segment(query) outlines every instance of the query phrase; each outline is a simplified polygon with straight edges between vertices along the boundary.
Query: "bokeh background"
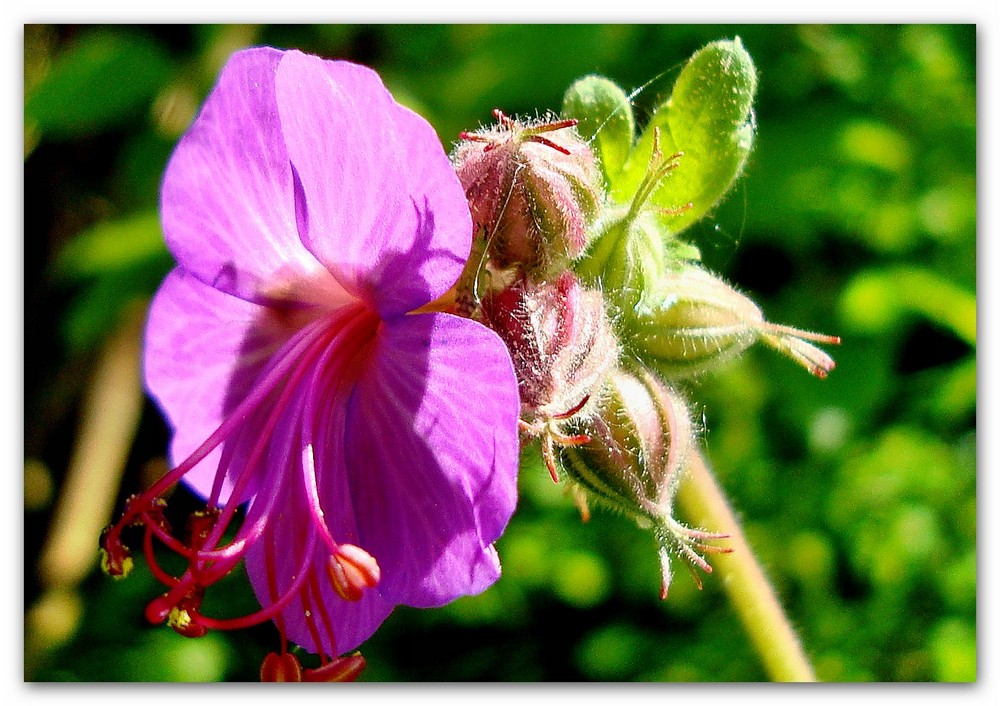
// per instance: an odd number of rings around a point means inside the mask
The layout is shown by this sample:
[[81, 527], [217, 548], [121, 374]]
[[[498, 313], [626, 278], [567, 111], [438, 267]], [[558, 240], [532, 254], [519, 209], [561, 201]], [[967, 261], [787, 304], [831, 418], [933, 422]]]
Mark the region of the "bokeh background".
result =
[[[525, 115], [559, 108], [565, 87], [584, 73], [602, 73], [628, 89], [646, 86], [634, 99], [640, 121], [666, 96], [683, 60], [708, 41], [739, 35], [759, 68], [758, 140], [745, 175], [719, 210], [692, 230], [708, 265], [754, 297], [771, 320], [842, 335], [835, 372], [823, 382], [767, 350], [754, 350], [688, 390], [698, 409], [706, 450], [821, 677], [833, 681], [968, 681], [976, 678], [976, 36], [974, 25], [414, 26], [25, 26], [24, 30], [24, 675], [26, 680], [254, 680], [263, 655], [277, 644], [273, 626], [191, 640], [143, 622], [143, 606], [156, 589], [141, 560], [130, 580], [115, 583], [96, 570], [97, 536], [123, 498], [164, 472], [167, 432], [158, 412], [143, 396], [137, 370], [145, 304], [171, 265], [157, 222], [158, 183], [168, 155], [232, 50], [262, 43], [362, 62], [377, 69], [397, 98], [427, 117], [449, 148], [460, 132], [489, 121], [492, 108]], [[598, 510], [587, 525], [534, 459], [524, 463], [519, 509], [499, 545], [505, 576], [487, 592], [432, 611], [399, 608], [362, 650], [370, 663], [363, 680], [580, 680], [745, 681], [766, 677], [717, 581], [708, 576], [700, 593], [682, 570], [666, 603], [658, 600], [659, 579], [653, 539], [622, 517]], [[225, 582], [226, 601], [254, 606], [248, 586], [237, 577]], [[182, 512], [194, 503], [179, 489], [171, 502]]]

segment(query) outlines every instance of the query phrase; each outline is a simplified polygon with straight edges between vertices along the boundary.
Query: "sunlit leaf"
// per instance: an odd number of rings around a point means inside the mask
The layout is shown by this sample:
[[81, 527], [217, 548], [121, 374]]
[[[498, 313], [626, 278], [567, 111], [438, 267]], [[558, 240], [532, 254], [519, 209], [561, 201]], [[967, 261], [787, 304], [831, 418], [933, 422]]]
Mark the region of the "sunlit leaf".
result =
[[743, 169], [754, 142], [755, 126], [752, 107], [757, 87], [757, 73], [753, 62], [738, 36], [735, 40], [714, 42], [701, 49], [692, 57], [679, 75], [670, 98], [656, 110], [624, 167], [621, 179], [611, 187], [613, 195], [621, 203], [629, 200], [647, 171], [653, 146], [654, 132], [658, 130], [660, 151], [665, 155], [683, 152], [679, 167], [667, 178], [653, 197], [655, 203], [666, 210], [692, 206], [679, 214], [666, 217], [665, 222], [672, 233], [678, 233], [708, 213], [728, 191]]
[[623, 90], [611, 80], [597, 75], [590, 75], [575, 82], [564, 95], [561, 115], [565, 118], [574, 118], [580, 121], [577, 128], [582, 137], [590, 142], [598, 158], [608, 183], [613, 183], [633, 145], [635, 128], [631, 103]]

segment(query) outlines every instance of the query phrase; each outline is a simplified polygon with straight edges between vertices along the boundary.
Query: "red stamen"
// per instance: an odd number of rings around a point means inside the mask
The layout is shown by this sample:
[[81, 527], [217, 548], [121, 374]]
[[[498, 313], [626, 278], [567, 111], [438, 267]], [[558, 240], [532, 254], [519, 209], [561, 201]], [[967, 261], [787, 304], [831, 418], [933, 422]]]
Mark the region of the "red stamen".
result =
[[317, 576], [316, 571], [310, 571], [309, 587], [316, 599], [316, 606], [320, 616], [320, 620], [324, 628], [329, 639], [330, 651], [332, 655], [338, 653], [335, 632], [330, 616], [325, 604]]
[[229, 619], [217, 619], [204, 616], [200, 616], [200, 621], [209, 629], [230, 630], [241, 629], [257, 625], [272, 619], [281, 613], [299, 593], [308, 577], [309, 569], [317, 543], [316, 532], [310, 531], [302, 560], [292, 582], [282, 596], [269, 606], [253, 613], [241, 617]]
[[546, 132], [558, 130], [571, 127], [574, 127], [579, 124], [579, 120], [574, 118], [571, 118], [550, 122], [535, 126], [530, 129], [533, 132]]
[[177, 579], [163, 571], [155, 557], [153, 543], [154, 531], [152, 527], [147, 525], [144, 534], [143, 547], [145, 556], [150, 569], [156, 579], [161, 583], [168, 587], [174, 587], [177, 583]]
[[281, 654], [271, 652], [263, 660], [260, 670], [260, 682], [303, 682], [303, 672], [300, 662], [294, 655], [283, 650]]
[[356, 681], [366, 666], [366, 661], [359, 651], [351, 655], [335, 659], [317, 669], [305, 669], [303, 673], [303, 680], [311, 682], [339, 682]]
[[546, 434], [543, 439], [542, 452], [543, 459], [552, 479], [554, 483], [559, 483], [559, 476], [555, 459], [555, 451], [553, 443], [553, 439], [551, 434]]
[[586, 405], [590, 398], [590, 394], [584, 396], [580, 402], [565, 412], [552, 416], [552, 419], [559, 420], [565, 420], [575, 415]]
[[591, 441], [591, 437], [587, 434], [567, 435], [561, 433], [553, 429], [549, 429], [549, 435], [562, 446], [574, 446], [586, 444]]
[[120, 532], [116, 531], [112, 525], [103, 530], [100, 540], [101, 566], [103, 572], [116, 579], [121, 579], [127, 577], [134, 565], [130, 550], [121, 541]]
[[[231, 435], [277, 386], [286, 384], [289, 369], [299, 365], [302, 353], [314, 345], [313, 334], [316, 329], [320, 329], [325, 322], [320, 319], [304, 327], [290, 339], [291, 345], [286, 344], [286, 351], [255, 386], [253, 390], [202, 445], [186, 459], [162, 477], [150, 488], [134, 500], [144, 499], [146, 507], [164, 491], [178, 482], [210, 453]], [[137, 513], [132, 512], [128, 506], [125, 513], [116, 526], [121, 527], [131, 522]]]
[[323, 647], [319, 633], [311, 607], [311, 603], [309, 599], [309, 592], [308, 587], [304, 587], [301, 592], [300, 599], [302, 604], [306, 625], [320, 658], [321, 665], [326, 665], [329, 660]]
[[530, 135], [525, 138], [525, 141], [529, 141], [539, 143], [551, 148], [565, 155], [569, 155], [572, 153], [568, 149], [540, 135]]
[[[368, 552], [352, 544], [339, 545], [333, 538], [320, 505], [318, 469], [312, 437], [318, 427], [328, 430], [332, 405], [318, 402], [331, 389], [346, 395], [350, 360], [372, 335], [377, 314], [359, 305], [336, 316], [335, 320], [322, 319], [305, 326], [286, 343], [249, 394], [198, 449], [144, 493], [129, 500], [121, 518], [102, 535], [101, 545], [108, 574], [124, 576], [132, 559], [120, 536], [122, 528], [134, 524], [144, 525], [143, 549], [155, 578], [169, 589], [146, 604], [146, 618], [153, 623], [167, 622], [179, 634], [197, 638], [212, 629], [239, 629], [274, 619], [281, 635], [282, 653], [268, 655], [260, 667], [262, 680], [336, 680], [356, 678], [365, 665], [361, 655], [330, 661], [320, 638], [320, 626], [334, 647], [334, 621], [322, 599], [318, 577], [312, 565], [319, 540], [332, 552], [326, 568], [341, 579], [332, 581], [334, 588], [352, 594], [377, 585], [381, 577], [379, 565]], [[246, 616], [221, 619], [206, 617], [199, 613], [206, 588], [233, 569], [251, 545], [265, 540], [265, 568], [270, 605]], [[183, 542], [173, 535], [158, 495], [175, 483], [222, 444], [223, 449], [207, 508], [189, 515]], [[306, 389], [304, 408], [295, 410], [303, 445], [302, 457], [296, 457], [290, 445], [264, 497], [252, 503], [232, 542], [218, 546], [253, 480], [259, 479], [263, 461], [272, 450], [272, 441], [279, 421], [286, 418], [289, 403]], [[303, 492], [311, 514], [297, 545], [304, 548], [298, 569], [282, 594], [276, 569], [273, 507], [289, 492]], [[303, 671], [297, 659], [288, 653], [282, 613], [298, 597], [323, 667]], [[170, 575], [155, 559], [153, 537], [187, 561], [189, 567], [179, 578]], [[224, 507], [218, 507], [226, 479], [236, 475]], [[251, 446], [237, 473], [233, 463], [238, 451]], [[297, 469], [303, 484], [301, 489], [285, 487]], [[268, 412], [262, 424], [246, 424], [263, 408]], [[315, 604], [319, 621], [312, 611]]]
[[[321, 372], [333, 354], [339, 355], [334, 361], [348, 357], [356, 347], [350, 344], [355, 343], [360, 344], [368, 336], [369, 328], [366, 324], [372, 320], [373, 314], [358, 306], [355, 312], [338, 321], [339, 325], [326, 330], [335, 332], [332, 338], [319, 340], [309, 349], [300, 366], [286, 383], [285, 389], [265, 427], [246, 464], [246, 468], [252, 470], [264, 452], [271, 433], [290, 397], [307, 371], [313, 369], [310, 389], [317, 389]], [[260, 514], [260, 521], [249, 526], [245, 523], [229, 546], [223, 549], [199, 552], [199, 557], [205, 559], [234, 558], [238, 561], [249, 539], [257, 536], [268, 521], [269, 511], [278, 493], [271, 493], [265, 512]], [[231, 504], [225, 508], [213, 534], [209, 538], [209, 544], [215, 544], [221, 537], [236, 510], [236, 506]], [[243, 492], [252, 474], [246, 471], [240, 478], [232, 492], [233, 497]], [[336, 546], [323, 521], [319, 527], [327, 536], [323, 538], [333, 552]], [[309, 395], [303, 417], [310, 420], [313, 410], [310, 402], [313, 396]]]

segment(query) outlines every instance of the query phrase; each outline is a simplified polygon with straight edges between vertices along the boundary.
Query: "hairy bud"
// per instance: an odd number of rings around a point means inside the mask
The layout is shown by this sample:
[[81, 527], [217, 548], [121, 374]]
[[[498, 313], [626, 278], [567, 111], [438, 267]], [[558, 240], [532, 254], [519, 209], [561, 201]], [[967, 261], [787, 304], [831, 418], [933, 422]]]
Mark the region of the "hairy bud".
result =
[[518, 381], [523, 416], [558, 417], [578, 405], [596, 392], [618, 360], [618, 346], [605, 312], [601, 292], [592, 290], [584, 290], [575, 275], [567, 271], [551, 282], [534, 283], [523, 279], [498, 292], [492, 293], [482, 300], [483, 321], [499, 334], [510, 351]]
[[474, 226], [488, 241], [488, 254], [493, 264], [500, 268], [516, 266], [529, 273], [543, 275], [553, 272], [581, 254], [586, 247], [588, 227], [596, 215], [603, 193], [603, 179], [591, 149], [574, 130], [575, 120], [523, 123], [495, 110], [498, 125], [461, 135], [463, 139], [452, 156], [456, 172], [468, 198]]
[[706, 572], [711, 572], [711, 567], [697, 551], [726, 552], [726, 548], [705, 544], [704, 540], [723, 539], [726, 535], [688, 528], [673, 518], [673, 502], [694, 444], [694, 435], [687, 405], [679, 394], [641, 366], [631, 370], [619, 368], [610, 376], [596, 414], [575, 424], [574, 429], [587, 437], [587, 442], [562, 449], [562, 457], [567, 475], [593, 498], [651, 526], [658, 543], [662, 576], [661, 597], [666, 598], [672, 575], [669, 558], [673, 554]]
[[818, 377], [824, 378], [835, 366], [833, 358], [807, 341], [837, 344], [840, 338], [796, 329], [767, 322], [756, 304], [720, 279], [693, 265], [686, 265], [678, 269], [665, 272], [652, 290], [647, 292], [629, 316], [627, 344], [639, 357], [668, 377], [677, 378], [701, 374], [734, 357], [759, 340], [790, 357]]
[[504, 289], [487, 295], [482, 301], [481, 312], [484, 323], [498, 333], [508, 347], [518, 381], [521, 404], [522, 430], [527, 436], [542, 436], [546, 462], [554, 479], [559, 478], [554, 463], [553, 443], [568, 445], [580, 440], [561, 433], [560, 428], [565, 420], [583, 415], [592, 408], [605, 380], [618, 361], [619, 346], [605, 312], [603, 298], [599, 291], [583, 289], [575, 275], [566, 270], [551, 282], [532, 282], [523, 278]]

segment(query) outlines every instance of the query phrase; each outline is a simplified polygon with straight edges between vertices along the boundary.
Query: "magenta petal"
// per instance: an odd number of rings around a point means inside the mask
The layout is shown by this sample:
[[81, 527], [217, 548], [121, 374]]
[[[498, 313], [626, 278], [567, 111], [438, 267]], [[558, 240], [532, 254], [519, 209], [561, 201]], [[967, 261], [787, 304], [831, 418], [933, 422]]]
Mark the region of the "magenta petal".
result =
[[165, 172], [161, 196], [162, 220], [166, 241], [179, 264], [213, 287], [246, 299], [258, 300], [269, 295], [268, 290], [281, 289], [287, 281], [313, 278], [322, 267], [302, 245], [297, 235], [291, 174], [275, 101], [275, 74], [283, 52], [269, 48], [256, 48], [235, 53], [226, 64], [217, 83], [190, 129], [178, 143]]
[[[205, 441], [245, 395], [272, 351], [277, 348], [284, 335], [275, 329], [273, 337], [261, 334], [260, 322], [266, 320], [266, 310], [262, 307], [213, 289], [182, 268], [177, 268], [167, 276], [151, 304], [146, 331], [144, 373], [147, 388], [164, 413], [174, 431], [170, 449], [171, 463], [175, 465], [187, 457]], [[219, 451], [215, 450], [185, 476], [185, 481], [204, 497], [210, 493], [219, 461]]]
[[352, 503], [360, 535], [360, 544], [377, 559], [383, 572], [378, 591], [392, 601], [419, 607], [439, 606], [458, 596], [481, 592], [499, 577], [499, 562], [492, 544], [502, 533], [515, 507], [518, 460], [517, 422], [519, 407], [517, 386], [509, 356], [497, 335], [477, 323], [442, 313], [402, 317], [385, 323], [352, 396], [347, 414], [346, 452]]
[[463, 190], [433, 129], [424, 119], [395, 102], [375, 72], [347, 62], [331, 62], [290, 50], [278, 67], [276, 90], [283, 135], [296, 176], [296, 204], [299, 232], [304, 244], [348, 290], [386, 316], [404, 313], [423, 305], [443, 294], [458, 278], [471, 248], [471, 221]]
[[[348, 602], [339, 597], [331, 586], [324, 569], [331, 554], [321, 540], [315, 539], [313, 548], [309, 550], [309, 538], [316, 530], [305, 507], [298, 476], [302, 468], [295, 461], [302, 448], [295, 414], [289, 414], [279, 424], [272, 442], [270, 462], [273, 468], [283, 469], [270, 475], [270, 483], [263, 487], [248, 511], [248, 517], [254, 517], [256, 503], [266, 503], [268, 494], [279, 493], [278, 501], [269, 514], [281, 521], [272, 521], [261, 539], [251, 547], [246, 556], [247, 573], [259, 602], [265, 607], [274, 604], [270, 586], [273, 581], [276, 596], [282, 595], [307, 566], [305, 586], [281, 613], [281, 622], [287, 638], [313, 652], [323, 651], [331, 655], [340, 654], [354, 649], [372, 635], [394, 608], [395, 603], [384, 600], [377, 591], [366, 591], [360, 601]], [[323, 458], [325, 484], [343, 499], [347, 492], [342, 449], [336, 448], [333, 453], [339, 455], [339, 464]], [[357, 542], [357, 536], [350, 508], [329, 516], [332, 531], [340, 542]], [[313, 627], [323, 644], [317, 645], [305, 611], [310, 611]], [[298, 394], [291, 407], [302, 409], [303, 395]], [[272, 557], [271, 577], [268, 576], [267, 554]], [[285, 476], [279, 487], [279, 475]]]
[[[336, 595], [324, 568], [332, 555], [319, 536], [304, 493], [302, 454], [304, 443], [303, 430], [311, 429], [320, 434], [311, 438], [315, 446], [316, 476], [322, 484], [325, 525], [338, 542], [357, 544], [358, 536], [353, 509], [350, 505], [343, 441], [348, 385], [337, 384], [348, 381], [335, 374], [322, 385], [314, 385], [308, 377], [295, 393], [270, 442], [268, 457], [262, 461], [271, 470], [246, 514], [249, 522], [263, 509], [273, 519], [246, 555], [247, 572], [261, 606], [270, 606], [292, 586], [297, 577], [306, 577], [302, 587], [281, 614], [281, 624], [287, 638], [313, 652], [321, 651], [334, 655], [354, 649], [370, 636], [391, 612], [396, 604], [386, 600], [376, 591], [365, 591], [361, 600], [348, 602]], [[315, 413], [307, 418], [302, 414], [308, 407]], [[311, 366], [310, 375], [318, 369]]]

